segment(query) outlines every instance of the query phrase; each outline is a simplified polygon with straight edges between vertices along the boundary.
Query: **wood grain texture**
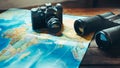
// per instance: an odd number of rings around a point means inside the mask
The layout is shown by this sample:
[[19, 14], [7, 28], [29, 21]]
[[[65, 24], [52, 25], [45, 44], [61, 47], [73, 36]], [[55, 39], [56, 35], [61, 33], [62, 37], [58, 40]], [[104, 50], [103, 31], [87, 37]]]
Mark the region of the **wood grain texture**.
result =
[[107, 12], [112, 12], [116, 14], [119, 14], [120, 13], [120, 9], [118, 8], [66, 8], [65, 6], [64, 11], [65, 14], [70, 14], [80, 16], [78, 15], [83, 16], [93, 16]]
[[[94, 39], [93, 37], [93, 39], [90, 43], [88, 50], [85, 55], [83, 60], [82, 61], [81, 66], [80, 64], [80, 68], [88, 68], [86, 67], [95, 68], [107, 68], [105, 67], [112, 68], [120, 68], [120, 55], [114, 55], [110, 53], [107, 53], [107, 52], [100, 49], [98, 47]], [[120, 53], [116, 53], [119, 54], [120, 54]]]

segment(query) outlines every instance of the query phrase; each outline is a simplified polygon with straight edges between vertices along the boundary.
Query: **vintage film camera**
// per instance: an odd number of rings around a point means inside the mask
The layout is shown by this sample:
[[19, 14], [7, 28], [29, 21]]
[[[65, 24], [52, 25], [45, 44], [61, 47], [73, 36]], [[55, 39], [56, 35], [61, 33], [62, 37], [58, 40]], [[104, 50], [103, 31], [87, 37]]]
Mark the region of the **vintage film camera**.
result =
[[32, 26], [33, 30], [39, 32], [37, 31], [41, 31], [41, 29], [47, 29], [49, 33], [50, 32], [53, 33], [57, 33], [61, 31], [62, 27], [62, 15], [63, 9], [61, 4], [59, 3], [54, 6], [50, 4], [52, 3], [46, 3], [45, 5], [40, 7], [31, 9], [31, 14], [32, 22]]
[[92, 32], [96, 32], [95, 35], [95, 40], [99, 48], [106, 50], [110, 50], [108, 51], [112, 50], [112, 52], [116, 50], [119, 50], [119, 53], [120, 51], [119, 49], [120, 49], [120, 14], [116, 15], [114, 13], [110, 12], [107, 13], [98, 15], [93, 17], [89, 17], [84, 19], [80, 19], [75, 21], [74, 26], [75, 30], [78, 35], [86, 35]]

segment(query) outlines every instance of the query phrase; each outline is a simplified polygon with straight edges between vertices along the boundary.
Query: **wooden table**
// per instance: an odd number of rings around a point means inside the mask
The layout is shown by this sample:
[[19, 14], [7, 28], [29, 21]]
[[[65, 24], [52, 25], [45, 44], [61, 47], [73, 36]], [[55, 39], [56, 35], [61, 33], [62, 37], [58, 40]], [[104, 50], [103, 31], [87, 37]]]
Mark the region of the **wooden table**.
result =
[[[112, 57], [108, 55], [106, 55], [103, 51], [99, 50], [94, 40], [91, 41], [93, 42], [91, 42], [87, 52], [84, 57], [82, 62], [80, 66], [80, 68], [120, 68], [120, 57], [115, 58], [117, 57]], [[120, 13], [120, 9], [118, 8], [81, 8], [77, 7], [71, 8], [71, 5], [70, 4], [68, 5], [63, 4], [65, 5], [64, 8], [64, 13], [67, 14], [75, 15], [79, 16], [77, 15], [84, 16], [93, 16], [99, 14], [105, 13], [106, 12], [110, 12], [110, 11], [115, 13], [116, 14]], [[30, 9], [30, 7], [27, 8]], [[74, 3], [73, 5], [75, 5]]]
[[[120, 57], [112, 57], [109, 55], [108, 55], [98, 48], [94, 40], [92, 40], [88, 49], [87, 53], [86, 53], [80, 66], [80, 68], [120, 68]], [[116, 14], [120, 13], [120, 9], [110, 8], [66, 8], [65, 6], [64, 11], [64, 13], [67, 14], [77, 15], [84, 16], [93, 16], [99, 14], [100, 14], [111, 11], [112, 12], [116, 13]]]

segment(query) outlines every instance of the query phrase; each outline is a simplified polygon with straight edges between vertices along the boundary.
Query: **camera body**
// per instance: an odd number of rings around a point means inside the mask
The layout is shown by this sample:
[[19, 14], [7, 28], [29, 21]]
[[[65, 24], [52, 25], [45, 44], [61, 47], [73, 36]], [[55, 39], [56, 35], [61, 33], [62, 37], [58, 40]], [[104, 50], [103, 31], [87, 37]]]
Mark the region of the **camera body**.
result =
[[42, 29], [47, 29], [49, 32], [56, 33], [60, 32], [62, 27], [62, 14], [63, 10], [62, 5], [58, 3], [59, 4], [54, 5], [56, 6], [51, 5], [51, 3], [46, 3], [45, 5], [40, 7], [31, 9], [31, 14], [32, 22], [32, 26], [33, 30], [38, 31]]

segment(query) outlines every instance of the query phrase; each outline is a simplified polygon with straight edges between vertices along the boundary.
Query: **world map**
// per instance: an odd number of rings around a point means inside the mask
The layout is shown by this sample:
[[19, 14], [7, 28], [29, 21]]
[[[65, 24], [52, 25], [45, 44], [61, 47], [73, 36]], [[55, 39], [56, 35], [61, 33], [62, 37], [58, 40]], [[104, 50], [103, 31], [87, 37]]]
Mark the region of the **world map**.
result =
[[30, 10], [22, 9], [12, 8], [0, 14], [0, 68], [78, 68], [87, 50], [90, 39], [81, 37], [76, 34], [73, 28], [74, 28], [73, 26], [74, 20], [81, 18], [85, 18], [85, 17], [69, 15], [65, 14], [63, 16], [63, 21], [64, 29], [61, 36], [58, 36], [52, 35], [48, 33], [36, 33], [36, 32], [32, 30], [31, 18], [31, 14]]

